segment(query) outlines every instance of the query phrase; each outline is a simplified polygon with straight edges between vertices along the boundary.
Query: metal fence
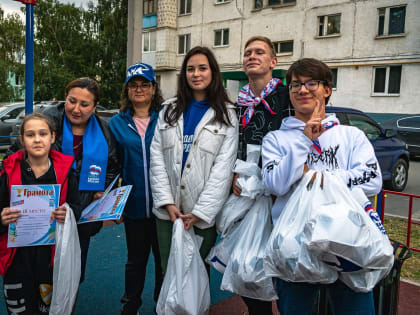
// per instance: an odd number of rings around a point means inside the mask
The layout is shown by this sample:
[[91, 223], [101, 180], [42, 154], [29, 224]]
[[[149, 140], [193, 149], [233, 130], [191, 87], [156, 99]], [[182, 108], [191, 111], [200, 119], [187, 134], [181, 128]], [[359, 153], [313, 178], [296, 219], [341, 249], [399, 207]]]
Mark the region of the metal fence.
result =
[[404, 196], [409, 197], [409, 206], [407, 220], [406, 244], [411, 250], [418, 252], [420, 252], [420, 248], [411, 247], [410, 245], [411, 237], [411, 233], [412, 225], [420, 225], [420, 222], [413, 220], [412, 216], [413, 214], [413, 199], [420, 199], [420, 195], [416, 195], [407, 193], [398, 192], [387, 190], [383, 190], [383, 191], [379, 197], [381, 198], [381, 218], [382, 222], [384, 221], [385, 209], [385, 201], [387, 197], [388, 193], [389, 194]]

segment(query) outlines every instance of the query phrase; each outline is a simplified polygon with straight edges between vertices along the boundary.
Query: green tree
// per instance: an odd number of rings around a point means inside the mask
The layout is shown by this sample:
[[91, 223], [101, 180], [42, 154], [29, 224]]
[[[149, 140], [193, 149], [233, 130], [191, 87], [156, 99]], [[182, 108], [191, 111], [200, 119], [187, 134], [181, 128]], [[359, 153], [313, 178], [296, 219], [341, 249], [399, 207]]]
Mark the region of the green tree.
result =
[[128, 0], [99, 0], [95, 8], [91, 2], [88, 11], [94, 18], [93, 24], [96, 26], [98, 37], [97, 36], [99, 50], [98, 51], [98, 70], [97, 74], [101, 85], [102, 94], [101, 101], [103, 105], [111, 108], [119, 107], [118, 103], [121, 90], [125, 77], [126, 64], [127, 36], [127, 20]]
[[35, 8], [35, 70], [34, 78], [35, 84], [35, 99], [41, 100], [55, 98], [64, 100], [64, 89], [67, 83], [75, 78], [88, 76], [98, 80], [101, 87], [101, 104], [107, 107], [115, 107], [118, 100], [125, 72], [127, 27], [127, 0], [99, 0], [96, 6], [90, 1], [86, 10], [73, 4], [63, 4], [55, 0], [40, 0]]
[[35, 8], [35, 30], [34, 57], [34, 73], [35, 99], [41, 100], [50, 99], [54, 97], [58, 99], [64, 99], [64, 89], [68, 82], [78, 77], [87, 76], [95, 78], [97, 71], [96, 41], [94, 38], [94, 25], [85, 23], [85, 17], [83, 9], [77, 7], [73, 4], [64, 4], [60, 3], [56, 0], [40, 0]]
[[18, 14], [9, 14], [5, 17], [3, 12], [0, 8], [0, 101], [5, 102], [12, 101], [17, 99], [17, 93], [9, 83], [8, 79], [10, 72], [21, 77], [23, 73], [23, 65], [22, 63], [24, 55], [25, 43], [25, 27], [21, 19]]

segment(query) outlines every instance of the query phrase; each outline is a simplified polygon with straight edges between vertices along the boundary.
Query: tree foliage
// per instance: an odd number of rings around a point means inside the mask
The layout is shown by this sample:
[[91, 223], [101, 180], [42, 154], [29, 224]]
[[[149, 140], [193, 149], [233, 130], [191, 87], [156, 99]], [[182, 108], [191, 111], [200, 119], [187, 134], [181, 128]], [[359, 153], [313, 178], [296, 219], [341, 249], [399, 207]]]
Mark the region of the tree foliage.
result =
[[9, 14], [5, 17], [3, 12], [0, 8], [0, 102], [6, 102], [17, 98], [16, 92], [8, 81], [9, 74], [12, 73], [18, 75], [23, 75], [23, 66], [21, 61], [23, 60], [25, 44], [25, 37], [24, 33], [25, 27], [18, 14]]
[[70, 4], [64, 4], [54, 0], [38, 0], [35, 9], [34, 77], [34, 84], [35, 88], [34, 95], [36, 100], [57, 99], [64, 99], [64, 90], [67, 83], [76, 78], [86, 76], [97, 79], [101, 87], [101, 104], [107, 107], [115, 107], [119, 99], [122, 84], [124, 79], [126, 59], [127, 17], [127, 0], [98, 0], [96, 6], [90, 1], [87, 9]]

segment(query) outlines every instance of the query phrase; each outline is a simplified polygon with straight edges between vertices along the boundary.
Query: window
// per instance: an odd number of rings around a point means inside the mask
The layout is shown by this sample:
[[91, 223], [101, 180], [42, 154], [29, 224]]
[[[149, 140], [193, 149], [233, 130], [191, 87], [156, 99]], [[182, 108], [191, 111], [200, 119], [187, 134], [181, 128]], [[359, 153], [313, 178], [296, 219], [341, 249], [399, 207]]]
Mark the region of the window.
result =
[[219, 47], [228, 46], [229, 44], [229, 29], [218, 29], [220, 30], [215, 30], [214, 45], [215, 47]]
[[293, 54], [293, 40], [288, 40], [290, 41], [284, 41], [274, 42], [274, 47], [277, 55], [283, 55], [281, 54], [287, 55], [285, 54], [289, 55]]
[[402, 68], [401, 64], [396, 66], [376, 67], [374, 69], [374, 89], [373, 93], [383, 95], [398, 95], [400, 92], [401, 72]]
[[143, 33], [143, 52], [151, 52], [156, 51], [156, 32], [154, 31], [149, 32]]
[[318, 36], [326, 36], [340, 34], [340, 28], [341, 14], [333, 14], [335, 15], [319, 16], [318, 19], [319, 25], [318, 32]]
[[333, 75], [332, 83], [332, 87], [333, 89], [337, 89], [337, 80], [338, 68], [330, 68], [331, 71]]
[[230, 1], [232, 0], [216, 0], [217, 5], [218, 4], [231, 2]]
[[254, 0], [254, 9], [262, 9], [263, 7], [263, 0]]
[[180, 5], [179, 14], [182, 15], [190, 14], [191, 13], [192, 1], [193, 0], [180, 0]]
[[157, 12], [157, 0], [143, 0], [143, 15], [155, 15]]
[[378, 36], [383, 36], [399, 34], [404, 34], [405, 30], [405, 22], [406, 6], [402, 6], [398, 7], [378, 8]]
[[297, 1], [295, 0], [268, 0], [268, 6], [273, 6], [287, 4], [294, 3]]
[[16, 86], [20, 86], [24, 85], [24, 79], [25, 81], [24, 75], [15, 74], [15, 84]]
[[296, 0], [254, 0], [254, 9], [262, 9], [263, 7], [278, 6], [285, 5], [296, 4]]
[[363, 131], [366, 135], [368, 139], [372, 140], [380, 138], [382, 133], [379, 127], [373, 123], [367, 118], [360, 115], [354, 114], [348, 114], [349, 125], [352, 126], [356, 127]]
[[413, 116], [415, 117], [403, 118], [402, 118], [399, 120], [397, 122], [398, 127], [405, 128], [407, 128], [420, 129], [420, 116]]
[[22, 112], [25, 113], [25, 110], [21, 110], [23, 109], [20, 107], [18, 108], [16, 108], [10, 111], [6, 114], [7, 116], [6, 120], [7, 119], [16, 119], [18, 115]]
[[178, 44], [178, 54], [182, 55], [187, 53], [190, 49], [190, 46], [191, 34], [183, 34], [185, 35], [181, 35], [177, 38], [179, 39]]

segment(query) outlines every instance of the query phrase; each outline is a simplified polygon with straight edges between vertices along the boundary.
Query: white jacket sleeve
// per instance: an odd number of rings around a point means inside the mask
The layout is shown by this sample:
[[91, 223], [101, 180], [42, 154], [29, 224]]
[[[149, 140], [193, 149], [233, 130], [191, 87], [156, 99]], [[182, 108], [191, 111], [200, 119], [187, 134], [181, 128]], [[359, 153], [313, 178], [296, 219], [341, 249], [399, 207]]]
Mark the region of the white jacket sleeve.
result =
[[168, 204], [175, 204], [175, 200], [172, 194], [170, 183], [167, 171], [165, 165], [163, 152], [162, 147], [161, 134], [157, 125], [151, 145], [150, 150], [150, 172], [149, 170], [150, 177], [151, 189], [155, 208], [159, 208], [164, 206]]
[[302, 176], [305, 163], [312, 144], [311, 140], [301, 133], [303, 132], [295, 133], [278, 130], [267, 134], [263, 139], [262, 152], [262, 177], [267, 190], [272, 194], [281, 196], [287, 193], [291, 188], [293, 184], [299, 180]]
[[382, 187], [382, 177], [380, 167], [374, 152], [373, 146], [363, 132], [357, 128], [353, 127], [351, 147], [348, 153], [349, 155], [348, 170], [340, 169], [336, 170], [336, 171], [350, 189], [357, 187], [361, 188], [367, 196], [372, 196], [378, 194]]
[[221, 209], [228, 197], [232, 183], [233, 173], [233, 167], [237, 157], [238, 139], [238, 121], [235, 115], [230, 115], [230, 119], [233, 126], [228, 128], [226, 135], [211, 169], [209, 177], [201, 193], [197, 202], [192, 210], [192, 214], [209, 224], [213, 224], [216, 216]]

